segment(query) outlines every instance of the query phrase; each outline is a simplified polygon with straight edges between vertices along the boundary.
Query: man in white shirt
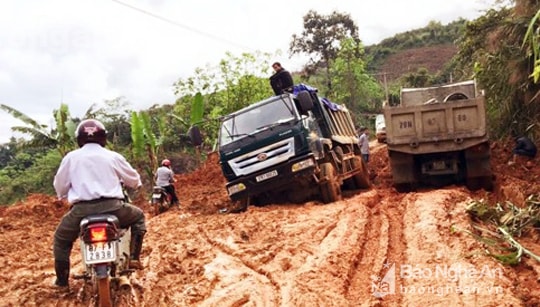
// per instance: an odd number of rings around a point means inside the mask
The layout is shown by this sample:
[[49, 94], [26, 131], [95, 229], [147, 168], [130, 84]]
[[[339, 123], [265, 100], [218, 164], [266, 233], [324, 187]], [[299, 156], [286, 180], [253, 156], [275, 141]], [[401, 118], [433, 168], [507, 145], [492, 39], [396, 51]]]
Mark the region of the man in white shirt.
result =
[[362, 127], [360, 130], [361, 136], [360, 134], [359, 140], [359, 144], [362, 157], [364, 161], [364, 162], [368, 163], [369, 161], [369, 131], [366, 127]]
[[70, 255], [73, 245], [79, 234], [79, 224], [82, 219], [91, 214], [109, 213], [117, 216], [122, 227], [131, 227], [132, 239], [132, 250], [130, 268], [142, 268], [139, 259], [144, 235], [146, 231], [144, 212], [139, 208], [124, 202], [123, 183], [126, 187], [137, 188], [142, 185], [139, 174], [127, 161], [122, 155], [105, 148], [107, 133], [103, 124], [95, 119], [88, 119], [82, 121], [78, 126], [76, 132], [77, 141], [80, 148], [70, 152], [63, 158], [55, 176], [53, 184], [59, 198], [66, 198], [71, 205], [71, 209], [63, 217], [54, 234], [53, 250], [55, 262], [56, 281], [54, 285], [67, 288], [68, 284], [70, 265]]

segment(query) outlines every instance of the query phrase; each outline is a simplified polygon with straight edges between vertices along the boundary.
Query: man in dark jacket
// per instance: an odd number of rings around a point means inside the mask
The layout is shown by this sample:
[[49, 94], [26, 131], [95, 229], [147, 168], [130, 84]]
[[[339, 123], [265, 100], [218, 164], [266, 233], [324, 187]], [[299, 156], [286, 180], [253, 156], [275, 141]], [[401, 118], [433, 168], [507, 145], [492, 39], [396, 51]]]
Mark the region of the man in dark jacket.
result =
[[283, 68], [279, 62], [275, 62], [272, 66], [275, 72], [270, 78], [270, 83], [275, 95], [280, 95], [286, 92], [292, 92], [293, 82], [292, 76], [288, 71]]
[[[509, 162], [509, 165], [515, 164], [516, 161], [518, 156], [523, 156], [527, 157], [529, 161], [528, 162], [534, 158], [536, 158], [535, 157], [537, 153], [537, 148], [535, 144], [527, 137], [524, 136], [516, 138], [516, 144], [513, 150], [513, 157], [512, 161]], [[528, 164], [527, 166], [529, 166], [529, 163]]]

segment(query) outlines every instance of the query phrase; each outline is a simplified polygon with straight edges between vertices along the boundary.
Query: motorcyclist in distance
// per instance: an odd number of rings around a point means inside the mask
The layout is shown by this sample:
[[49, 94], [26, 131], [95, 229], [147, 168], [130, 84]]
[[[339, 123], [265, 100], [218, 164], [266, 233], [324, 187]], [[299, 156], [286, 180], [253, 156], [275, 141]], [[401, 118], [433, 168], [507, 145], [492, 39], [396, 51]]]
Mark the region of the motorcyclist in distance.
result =
[[174, 177], [174, 173], [171, 168], [171, 163], [169, 159], [164, 159], [161, 164], [158, 168], [155, 175], [155, 184], [164, 188], [167, 193], [171, 195], [171, 203], [174, 205], [180, 204], [173, 184], [175, 181]]

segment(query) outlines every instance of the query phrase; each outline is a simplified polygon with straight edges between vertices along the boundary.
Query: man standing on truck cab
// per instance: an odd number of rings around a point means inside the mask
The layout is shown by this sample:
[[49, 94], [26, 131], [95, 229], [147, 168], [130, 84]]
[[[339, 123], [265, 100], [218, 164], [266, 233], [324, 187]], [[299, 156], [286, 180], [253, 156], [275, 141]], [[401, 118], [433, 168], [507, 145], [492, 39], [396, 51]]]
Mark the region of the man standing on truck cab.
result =
[[294, 84], [291, 74], [281, 66], [280, 62], [276, 62], [272, 64], [272, 68], [273, 68], [275, 73], [270, 77], [270, 84], [275, 94], [276, 95], [280, 95], [286, 92], [292, 92], [292, 88]]
[[359, 144], [362, 157], [364, 161], [364, 162], [368, 163], [369, 161], [369, 130], [365, 127], [361, 127], [360, 130], [361, 136], [360, 134], [359, 140]]

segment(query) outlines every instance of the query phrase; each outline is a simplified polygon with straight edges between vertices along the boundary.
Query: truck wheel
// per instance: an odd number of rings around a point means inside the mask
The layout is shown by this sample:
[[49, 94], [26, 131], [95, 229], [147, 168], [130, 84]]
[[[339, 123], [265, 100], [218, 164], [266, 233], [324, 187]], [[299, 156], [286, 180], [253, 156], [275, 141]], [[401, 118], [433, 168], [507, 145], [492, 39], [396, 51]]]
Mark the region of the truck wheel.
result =
[[320, 179], [326, 179], [320, 186], [321, 198], [324, 203], [329, 203], [341, 200], [342, 197], [340, 183], [339, 185], [336, 169], [332, 164], [327, 162], [321, 165]]
[[416, 175], [416, 169], [417, 167], [414, 160], [413, 155], [393, 151], [389, 151], [389, 156], [394, 188], [400, 193], [404, 193], [409, 192], [414, 190], [418, 184], [418, 181]]
[[411, 183], [397, 183], [393, 185], [397, 192], [402, 193], [407, 193], [413, 191], [415, 188], [415, 184]]
[[469, 190], [474, 191], [481, 189], [483, 189], [487, 191], [492, 191], [493, 189], [493, 183], [492, 176], [483, 176], [481, 177], [467, 177], [466, 180], [466, 185]]
[[353, 168], [354, 169], [360, 169], [360, 171], [354, 174], [353, 177], [354, 183], [357, 188], [362, 189], [366, 189], [370, 188], [371, 185], [369, 177], [369, 174], [366, 163], [363, 161], [361, 157], [356, 156], [351, 160]]
[[493, 191], [493, 174], [491, 169], [490, 160], [489, 146], [487, 143], [482, 146], [483, 151], [478, 151], [467, 150], [465, 153], [465, 177], [465, 183], [468, 189], [474, 191], [482, 188], [488, 191]]
[[247, 211], [248, 206], [250, 201], [248, 196], [247, 198], [238, 199], [240, 200], [236, 201], [235, 200], [234, 207], [229, 210], [229, 213], [241, 213]]

